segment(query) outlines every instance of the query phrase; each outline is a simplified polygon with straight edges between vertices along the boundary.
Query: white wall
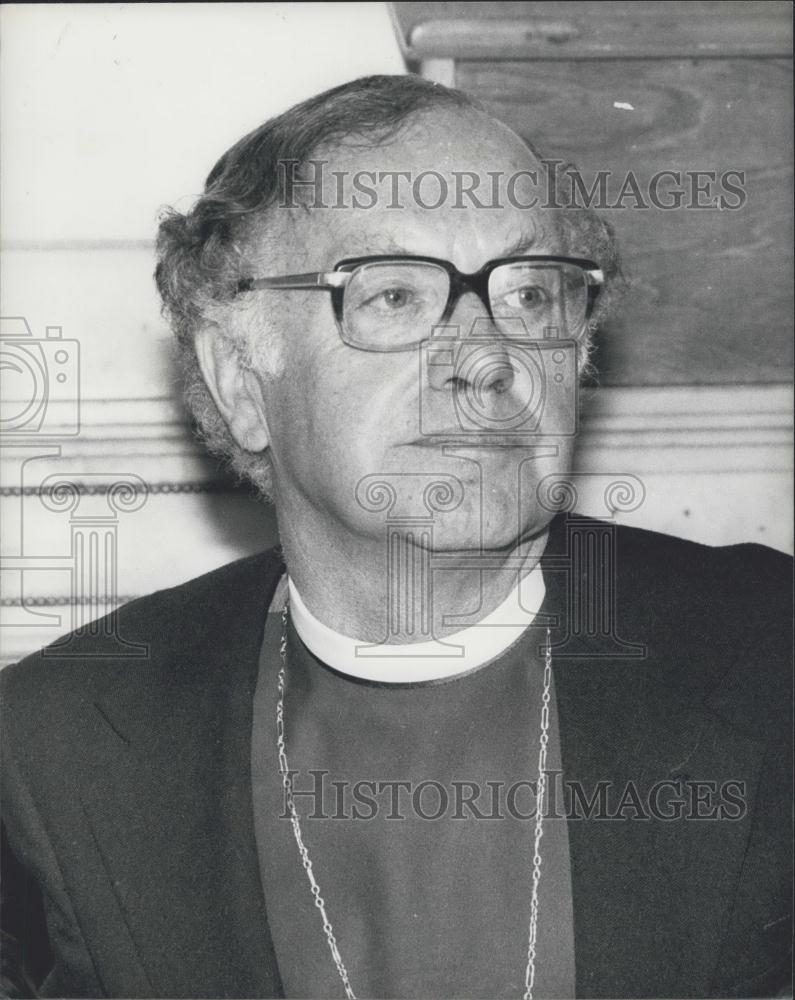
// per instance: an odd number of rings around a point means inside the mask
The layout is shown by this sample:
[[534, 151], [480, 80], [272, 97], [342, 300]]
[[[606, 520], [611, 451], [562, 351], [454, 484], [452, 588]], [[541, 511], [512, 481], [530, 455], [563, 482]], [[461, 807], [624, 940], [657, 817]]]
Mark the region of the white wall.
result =
[[0, 133], [3, 164], [2, 239], [15, 242], [152, 239], [157, 206], [195, 196], [214, 161], [241, 135], [300, 100], [349, 79], [375, 72], [400, 73], [404, 68], [384, 3], [65, 4], [4, 5], [0, 11], [2, 38]]

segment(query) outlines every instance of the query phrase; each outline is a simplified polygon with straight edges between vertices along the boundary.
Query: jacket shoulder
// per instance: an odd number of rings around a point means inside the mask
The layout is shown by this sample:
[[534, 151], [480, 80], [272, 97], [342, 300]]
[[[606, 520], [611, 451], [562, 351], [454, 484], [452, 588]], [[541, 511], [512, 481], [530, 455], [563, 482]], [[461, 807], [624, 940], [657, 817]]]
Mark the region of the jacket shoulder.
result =
[[[554, 520], [550, 537], [551, 561], [560, 581], [568, 577], [568, 606], [580, 615], [581, 632], [595, 609], [601, 609], [594, 635], [610, 621], [609, 634], [635, 646], [638, 669], [645, 669], [662, 693], [676, 690], [691, 703], [706, 701], [743, 728], [763, 737], [787, 724], [792, 688], [792, 557], [755, 543], [712, 546], [656, 532], [567, 513]], [[587, 658], [592, 642], [583, 638], [577, 655]], [[607, 656], [616, 646], [606, 639]]]
[[707, 693], [707, 702], [733, 723], [761, 737], [789, 727], [792, 699], [792, 659], [793, 557], [754, 542], [714, 547], [639, 529], [621, 527], [616, 535], [617, 600], [631, 594], [648, 622], [650, 634], [668, 649], [678, 684]]
[[38, 717], [45, 702], [53, 709], [78, 699], [85, 702], [115, 679], [145, 672], [150, 679], [156, 670], [176, 671], [195, 660], [197, 647], [202, 647], [211, 658], [213, 650], [230, 632], [239, 635], [261, 618], [263, 604], [284, 569], [279, 549], [274, 549], [230, 563], [190, 581], [135, 600], [0, 671], [0, 693], [5, 719], [35, 709]]
[[744, 580], [749, 584], [765, 580], [772, 585], [791, 587], [793, 560], [791, 556], [761, 544], [750, 542], [721, 546], [714, 546], [646, 529], [617, 525], [615, 529], [617, 538], [627, 556], [647, 566], [652, 559], [655, 572], [664, 576], [687, 574], [705, 578], [719, 574], [729, 568], [735, 569], [734, 583], [741, 586]]
[[615, 541], [617, 582], [626, 589], [635, 588], [652, 599], [659, 610], [680, 616], [683, 623], [698, 617], [709, 632], [710, 627], [729, 633], [748, 635], [751, 628], [761, 629], [772, 637], [783, 639], [787, 636], [792, 607], [793, 561], [789, 555], [756, 543], [744, 543], [725, 546], [712, 546], [639, 528], [617, 527]]
[[713, 546], [658, 532], [577, 515], [561, 515], [553, 524], [550, 552], [557, 557], [574, 552], [573, 540], [579, 535], [579, 552], [584, 553], [588, 534], [599, 535], [600, 543], [593, 549], [603, 554], [609, 549], [613, 582], [625, 588], [641, 587], [633, 596], [637, 600], [646, 594], [652, 594], [666, 605], [710, 604], [716, 613], [720, 604], [740, 602], [750, 608], [778, 610], [791, 606], [793, 560], [791, 556], [757, 543], [744, 543], [725, 546]]

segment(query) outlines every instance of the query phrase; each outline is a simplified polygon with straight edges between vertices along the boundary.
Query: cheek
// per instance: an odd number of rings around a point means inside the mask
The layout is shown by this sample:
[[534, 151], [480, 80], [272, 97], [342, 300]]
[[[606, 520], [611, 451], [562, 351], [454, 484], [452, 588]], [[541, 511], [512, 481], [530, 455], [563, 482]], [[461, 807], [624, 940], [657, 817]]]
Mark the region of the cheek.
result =
[[321, 481], [325, 492], [335, 482], [343, 486], [360, 477], [391, 466], [395, 456], [386, 455], [391, 446], [406, 439], [417, 420], [415, 363], [390, 357], [387, 364], [377, 355], [356, 351], [343, 345], [309, 351], [306, 344], [299, 357], [291, 357], [286, 373], [268, 396], [268, 419], [271, 427], [274, 457], [278, 465], [308, 486]]
[[324, 352], [318, 352], [309, 359], [302, 379], [306, 404], [305, 420], [313, 435], [322, 439], [331, 435], [336, 439], [345, 440], [351, 449], [376, 448], [403, 439], [408, 429], [418, 423], [418, 393], [414, 359], [396, 355], [381, 355], [359, 351], [342, 345]]
[[525, 461], [522, 465], [519, 479], [520, 485], [520, 505], [522, 510], [533, 517], [537, 514], [552, 516], [560, 508], [560, 504], [566, 504], [575, 486], [571, 471], [574, 449], [574, 438], [559, 438], [554, 441], [558, 453], [552, 455], [547, 455]]

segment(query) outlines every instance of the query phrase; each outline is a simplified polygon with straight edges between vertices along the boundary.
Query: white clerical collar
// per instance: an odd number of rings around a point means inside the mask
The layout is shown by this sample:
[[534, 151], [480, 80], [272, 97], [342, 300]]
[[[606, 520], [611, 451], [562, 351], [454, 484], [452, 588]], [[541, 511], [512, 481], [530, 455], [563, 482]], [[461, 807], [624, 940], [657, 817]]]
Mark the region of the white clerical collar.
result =
[[314, 655], [333, 669], [354, 678], [383, 683], [414, 683], [445, 679], [469, 672], [498, 657], [514, 643], [533, 622], [545, 596], [545, 586], [540, 564], [536, 564], [498, 607], [475, 625], [467, 627], [441, 640], [402, 644], [371, 644], [344, 635], [326, 626], [308, 610], [292, 579], [288, 579], [291, 617], [299, 637]]

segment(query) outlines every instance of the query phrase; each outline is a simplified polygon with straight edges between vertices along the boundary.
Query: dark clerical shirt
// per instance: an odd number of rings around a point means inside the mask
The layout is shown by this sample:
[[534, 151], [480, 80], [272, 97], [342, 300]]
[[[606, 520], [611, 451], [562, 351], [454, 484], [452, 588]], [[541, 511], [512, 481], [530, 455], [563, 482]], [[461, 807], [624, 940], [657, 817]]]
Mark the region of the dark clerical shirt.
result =
[[[541, 696], [543, 687], [542, 629], [530, 628], [503, 654], [466, 675], [418, 684], [379, 684], [352, 678], [329, 668], [307, 649], [290, 623], [288, 633], [284, 729], [302, 835], [352, 989], [360, 997], [506, 997], [524, 994], [532, 884]], [[278, 964], [286, 997], [341, 997], [343, 991], [287, 813], [278, 764], [276, 729], [281, 608], [275, 601], [267, 620], [254, 707], [252, 762], [255, 820], [262, 882]], [[544, 818], [534, 995], [552, 998], [574, 997], [575, 976], [568, 829], [564, 819]], [[553, 685], [547, 772], [560, 772], [560, 747]]]

